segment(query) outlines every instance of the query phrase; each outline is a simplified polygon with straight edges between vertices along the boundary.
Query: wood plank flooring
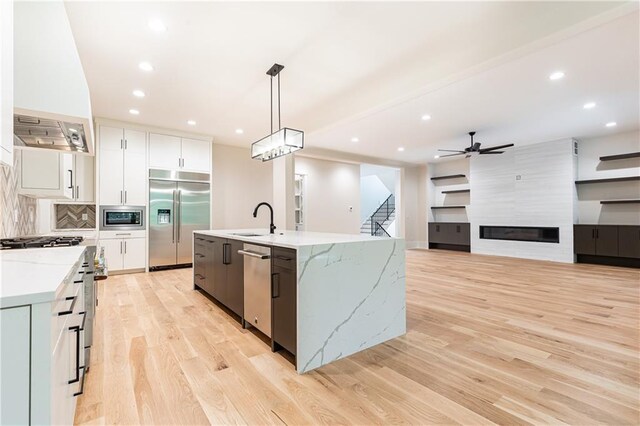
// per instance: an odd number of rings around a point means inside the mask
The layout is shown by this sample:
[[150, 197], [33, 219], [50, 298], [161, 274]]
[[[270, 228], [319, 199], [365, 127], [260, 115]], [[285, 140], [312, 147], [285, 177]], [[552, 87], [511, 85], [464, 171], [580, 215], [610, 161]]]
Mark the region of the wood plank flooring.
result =
[[407, 335], [301, 376], [295, 373], [291, 364], [250, 331], [242, 330], [239, 324], [199, 292], [192, 291], [191, 269], [110, 277], [99, 284], [99, 302], [92, 365], [76, 413], [77, 424], [371, 424], [580, 424], [639, 425], [640, 369], [639, 354], [640, 274], [638, 270], [590, 265], [572, 265], [431, 250], [407, 252]]

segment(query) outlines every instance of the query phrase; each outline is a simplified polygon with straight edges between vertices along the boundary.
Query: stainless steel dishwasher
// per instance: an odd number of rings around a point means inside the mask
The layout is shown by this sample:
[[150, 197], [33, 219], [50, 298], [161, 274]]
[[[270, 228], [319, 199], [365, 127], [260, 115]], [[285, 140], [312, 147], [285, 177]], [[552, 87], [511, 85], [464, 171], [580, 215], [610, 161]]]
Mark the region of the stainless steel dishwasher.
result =
[[244, 244], [243, 249], [237, 251], [244, 256], [244, 313], [243, 326], [251, 325], [259, 330], [268, 337], [271, 337], [271, 248], [267, 247], [249, 244]]

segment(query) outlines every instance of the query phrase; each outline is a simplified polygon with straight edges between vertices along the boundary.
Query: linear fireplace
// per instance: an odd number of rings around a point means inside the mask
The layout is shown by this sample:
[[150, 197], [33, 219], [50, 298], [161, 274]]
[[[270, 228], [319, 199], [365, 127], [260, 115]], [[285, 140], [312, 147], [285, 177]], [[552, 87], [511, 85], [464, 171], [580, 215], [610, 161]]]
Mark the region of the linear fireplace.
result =
[[537, 227], [515, 226], [480, 226], [480, 239], [486, 239], [505, 240], [552, 243], [559, 243], [559, 227]]

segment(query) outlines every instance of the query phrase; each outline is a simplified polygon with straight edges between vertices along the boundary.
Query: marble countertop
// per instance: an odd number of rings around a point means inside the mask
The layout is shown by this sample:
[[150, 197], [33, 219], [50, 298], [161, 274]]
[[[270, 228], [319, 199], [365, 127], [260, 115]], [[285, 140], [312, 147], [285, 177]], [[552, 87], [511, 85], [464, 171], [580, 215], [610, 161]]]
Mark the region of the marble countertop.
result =
[[71, 247], [39, 248], [0, 251], [0, 308], [45, 302], [53, 300], [58, 287], [72, 270], [75, 264], [82, 261], [81, 256], [85, 249], [82, 245]]
[[[270, 235], [268, 229], [224, 229], [222, 230], [210, 230], [196, 231], [193, 233], [211, 236], [226, 238], [251, 243], [261, 244], [296, 249], [300, 247], [305, 246], [373, 241], [388, 240], [388, 238], [357, 234], [349, 234], [327, 233], [299, 231], [278, 231], [276, 228], [275, 234]], [[260, 234], [260, 236], [243, 236], [234, 234], [247, 234], [249, 233]]]

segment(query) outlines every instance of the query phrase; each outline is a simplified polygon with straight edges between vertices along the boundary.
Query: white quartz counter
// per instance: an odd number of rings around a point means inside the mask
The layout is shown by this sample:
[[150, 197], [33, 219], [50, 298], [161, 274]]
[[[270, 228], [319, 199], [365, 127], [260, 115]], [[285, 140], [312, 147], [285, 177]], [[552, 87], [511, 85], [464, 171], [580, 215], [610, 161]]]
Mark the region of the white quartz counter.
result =
[[54, 299], [57, 288], [74, 269], [75, 264], [82, 261], [81, 256], [85, 249], [82, 245], [71, 247], [42, 248], [9, 250], [0, 250], [0, 308], [46, 302]]
[[[268, 245], [296, 249], [300, 247], [328, 244], [337, 244], [357, 242], [388, 240], [388, 238], [379, 237], [357, 234], [344, 234], [297, 231], [277, 231], [272, 236], [267, 229], [225, 229], [223, 230], [210, 230], [196, 231], [193, 233], [204, 235], [225, 238], [242, 241], [249, 243], [263, 244]], [[237, 235], [239, 234], [260, 234], [258, 236]]]

